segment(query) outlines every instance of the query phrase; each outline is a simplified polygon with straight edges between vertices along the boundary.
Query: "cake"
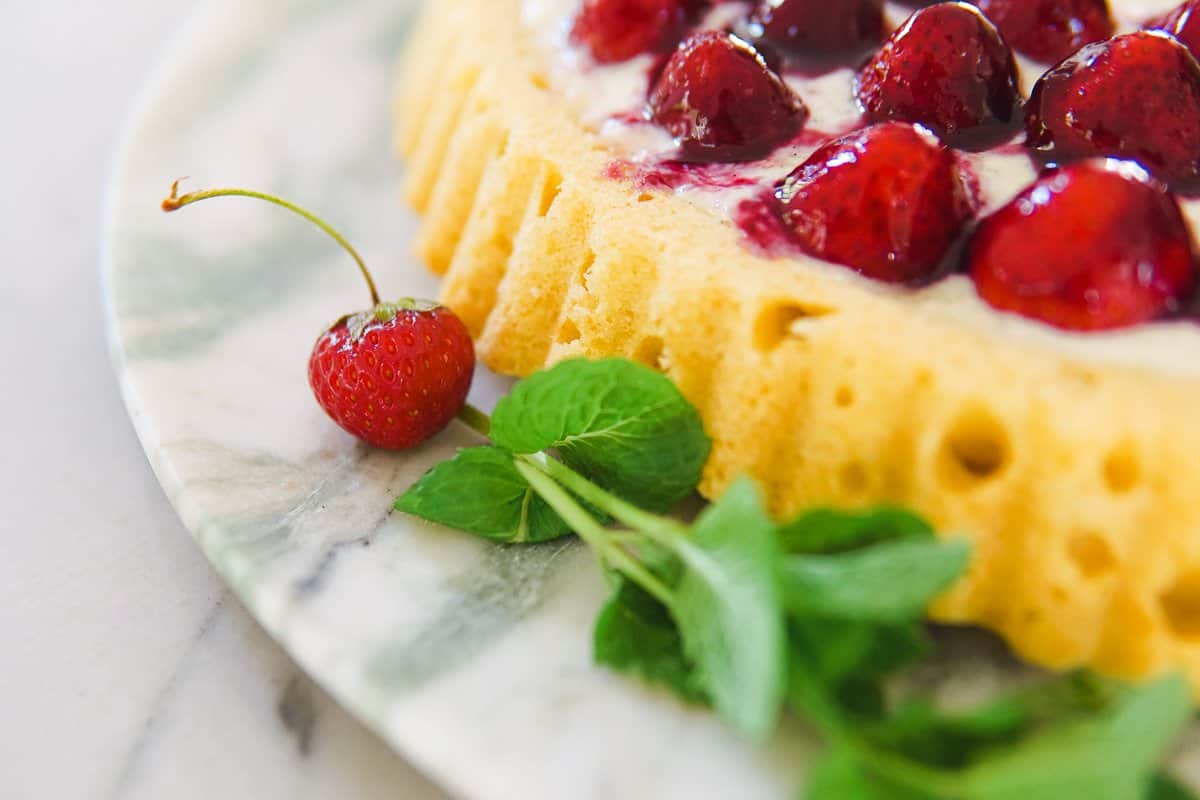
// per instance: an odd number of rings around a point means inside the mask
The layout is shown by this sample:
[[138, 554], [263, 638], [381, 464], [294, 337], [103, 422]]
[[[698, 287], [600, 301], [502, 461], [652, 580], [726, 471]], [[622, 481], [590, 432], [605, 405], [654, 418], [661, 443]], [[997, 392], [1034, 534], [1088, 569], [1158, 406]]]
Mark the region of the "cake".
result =
[[[805, 47], [804, 28], [782, 19], [785, 4], [636, 1], [669, 18], [652, 36], [629, 27], [608, 42], [589, 42], [578, 0], [444, 0], [424, 5], [401, 67], [396, 109], [407, 202], [423, 216], [415, 247], [428, 267], [443, 278], [441, 299], [466, 321], [483, 362], [499, 373], [522, 376], [566, 357], [624, 355], [665, 372], [700, 410], [715, 447], [701, 489], [713, 497], [742, 473], [756, 477], [781, 516], [815, 504], [861, 507], [888, 502], [914, 508], [946, 533], [975, 543], [971, 572], [931, 610], [937, 621], [983, 625], [1002, 634], [1023, 657], [1052, 668], [1086, 666], [1129, 679], [1181, 668], [1200, 686], [1200, 494], [1191, 484], [1200, 471], [1200, 330], [1189, 311], [1194, 268], [1190, 231], [1200, 219], [1185, 163], [1055, 130], [1055, 81], [1089, 80], [1091, 66], [1124, 53], [1115, 43], [1087, 44], [1119, 32], [1121, 48], [1166, 53], [1187, 81], [1199, 66], [1167, 33], [1129, 33], [1171, 4], [1092, 2], [1042, 4], [1085, 7], [1066, 31], [1080, 41], [1021, 32], [1019, 2], [979, 2], [996, 25], [959, 3], [950, 22], [983, 30], [986, 94], [974, 107], [920, 120], [897, 99], [882, 52], [902, 50], [913, 8], [862, 1], [860, 16], [812, 35], [837, 66], [790, 66], [789, 46]], [[803, 237], [811, 189], [838, 165], [862, 155], [866, 132], [878, 129], [929, 151], [912, 185], [943, 187], [929, 202], [945, 212], [921, 229], [937, 240], [870, 264], [870, 243], [855, 237]], [[671, 111], [703, 100], [701, 80], [682, 101], [663, 77], [687, 68], [682, 51], [746, 65], [742, 49], [772, 75], [753, 90], [774, 98], [761, 123], [781, 137], [766, 145], [738, 131], [717, 133]], [[1026, 212], [1059, 191], [1097, 202], [1090, 236], [1109, 237], [1124, 224], [1144, 226], [1154, 245], [1132, 268], [1093, 275], [1072, 301], [1061, 290], [1035, 301], [1026, 267], [1108, 257], [1055, 220]], [[1020, 127], [1022, 120], [1066, 166], [1040, 179]], [[1157, 23], [1185, 42], [1186, 8]], [[962, 185], [943, 182], [945, 147], [950, 142]], [[1054, 238], [1041, 262], [1021, 246]], [[1019, 106], [1031, 90], [1040, 98], [1042, 118]], [[1177, 129], [1155, 123], [1167, 144], [1177, 145]], [[862, 39], [870, 48], [837, 64]], [[1065, 52], [1068, 60], [1034, 84]]]

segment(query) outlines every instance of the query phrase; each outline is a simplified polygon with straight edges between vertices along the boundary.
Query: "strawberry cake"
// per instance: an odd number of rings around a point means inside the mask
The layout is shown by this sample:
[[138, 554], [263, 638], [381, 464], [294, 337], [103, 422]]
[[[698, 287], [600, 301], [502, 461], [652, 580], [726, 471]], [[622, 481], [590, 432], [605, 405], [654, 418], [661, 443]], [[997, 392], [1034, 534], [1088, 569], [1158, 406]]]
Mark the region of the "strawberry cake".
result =
[[1200, 687], [1200, 418], [1200, 318], [1193, 230], [1200, 221], [1200, 66], [1189, 48], [1200, 48], [1200, 1], [1015, 0], [904, 4], [871, 0], [445, 0], [425, 5], [402, 68], [397, 105], [408, 202], [424, 216], [416, 245], [427, 265], [444, 277], [442, 299], [464, 318], [486, 365], [519, 376], [569, 356], [625, 355], [664, 371], [700, 410], [715, 444], [702, 489], [713, 496], [742, 473], [758, 478], [779, 514], [813, 504], [903, 504], [976, 545], [972, 571], [933, 611], [939, 620], [982, 624], [1000, 632], [1026, 657], [1052, 667], [1088, 666], [1134, 679], [1182, 667]]

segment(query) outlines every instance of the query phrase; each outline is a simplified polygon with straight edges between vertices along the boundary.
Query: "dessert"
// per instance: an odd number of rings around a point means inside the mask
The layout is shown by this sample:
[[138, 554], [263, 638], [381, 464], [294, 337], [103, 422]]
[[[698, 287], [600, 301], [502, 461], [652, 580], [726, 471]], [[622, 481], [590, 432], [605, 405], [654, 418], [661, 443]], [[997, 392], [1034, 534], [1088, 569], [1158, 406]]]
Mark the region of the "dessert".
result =
[[[935, 102], [882, 103], [864, 120], [862, 68], [903, 31], [914, 10], [889, 3], [877, 33], [869, 4], [849, 3], [826, 48], [808, 47], [799, 28], [806, 3], [684, 5], [679, 47], [611, 61], [579, 32], [581, 4], [568, 0], [456, 0], [426, 6], [401, 74], [398, 108], [409, 201], [424, 217], [417, 249], [444, 281], [442, 299], [468, 323], [483, 362], [505, 374], [526, 374], [570, 356], [625, 355], [664, 371], [699, 410], [715, 445], [701, 488], [712, 496], [746, 472], [763, 482], [773, 509], [783, 514], [817, 501], [860, 507], [886, 501], [911, 506], [943, 529], [969, 534], [978, 553], [968, 577], [934, 607], [938, 619], [979, 623], [1000, 631], [1025, 656], [1053, 667], [1085, 665], [1136, 678], [1180, 666], [1200, 682], [1200, 501], [1188, 480], [1200, 467], [1200, 428], [1191, 415], [1200, 386], [1200, 332], [1188, 310], [1195, 280], [1190, 227], [1200, 210], [1189, 194], [1196, 62], [1165, 33], [1132, 33], [1173, 4], [1113, 2], [1109, 21], [1122, 38], [1093, 46], [1096, 60], [1117, 59], [1110, 81], [1140, 80], [1140, 99], [1170, 120], [1123, 115], [1130, 127], [1114, 139], [1099, 135], [1110, 105], [1095, 103], [1097, 129], [1082, 135], [1069, 124], [1078, 114], [1054, 100], [1051, 81], [1093, 80], [1085, 65], [1060, 66], [1023, 113], [1015, 107], [1014, 85], [1026, 95], [1052, 65], [997, 50], [988, 23], [967, 5], [949, 4], [919, 11], [971, 22], [987, 41]], [[745, 89], [766, 122], [752, 131], [723, 118]], [[1082, 219], [1087, 195], [1097, 198], [1094, 237], [1073, 246], [1063, 220]], [[722, 92], [721, 76], [690, 76], [696, 52], [703, 63], [734, 63], [745, 72]], [[851, 209], [845, 186], [883, 186], [879, 202]], [[1052, 196], [1027, 233], [1009, 219]], [[705, 89], [679, 114], [685, 80]], [[1031, 255], [1012, 266], [1006, 240], [1024, 245]], [[908, 140], [901, 156], [885, 154], [891, 138]], [[1049, 131], [1050, 140], [1025, 139], [1023, 128]], [[1038, 177], [1046, 160], [1061, 162], [1060, 172]], [[1045, 35], [1061, 41], [1076, 25]]]

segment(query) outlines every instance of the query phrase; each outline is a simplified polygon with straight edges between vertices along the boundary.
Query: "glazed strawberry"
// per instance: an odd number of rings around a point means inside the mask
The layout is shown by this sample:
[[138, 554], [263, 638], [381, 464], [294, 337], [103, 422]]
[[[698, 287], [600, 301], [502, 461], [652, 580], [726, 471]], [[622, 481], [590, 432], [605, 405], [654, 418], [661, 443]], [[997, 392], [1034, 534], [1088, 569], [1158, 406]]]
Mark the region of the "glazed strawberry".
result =
[[1177, 39], [1196, 57], [1200, 58], [1200, 0], [1188, 0], [1163, 17], [1148, 23], [1146, 27], [1165, 31]]
[[1011, 47], [1031, 58], [1049, 64], [1057, 63], [1085, 44], [1110, 37], [1115, 31], [1107, 0], [973, 0], [996, 26]]
[[1193, 181], [1200, 173], [1200, 67], [1184, 46], [1160, 31], [1140, 31], [1086, 46], [1038, 79], [1025, 110], [1027, 145], [1045, 154], [1051, 162], [1061, 162], [1092, 156], [1113, 156], [1136, 160], [1161, 179], [1178, 184]]
[[706, 31], [689, 36], [675, 51], [654, 83], [649, 98], [651, 119], [678, 139], [682, 159], [697, 161], [743, 161], [762, 157], [800, 132], [808, 116], [808, 110], [802, 101], [781, 79], [750, 44], [728, 32]]
[[309, 382], [320, 405], [340, 427], [366, 442], [385, 449], [404, 449], [418, 444], [444, 429], [463, 407], [472, 381], [475, 360], [472, 341], [464, 323], [445, 306], [403, 299], [396, 304], [377, 304], [374, 310], [342, 319], [319, 337], [309, 362]]
[[944, 138], [959, 143], [984, 138], [1012, 120], [1019, 100], [1016, 66], [1012, 53], [994, 26], [973, 5], [947, 1], [916, 11], [891, 37], [859, 73], [856, 90], [860, 104], [871, 120], [896, 119], [924, 124]]
[[927, 131], [907, 123], [893, 122], [879, 124], [844, 136], [821, 147], [775, 189], [779, 212], [794, 241], [808, 254], [847, 266], [874, 279], [894, 283], [914, 282], [935, 273], [971, 213], [971, 205], [952, 153]]
[[827, 0], [760, 0], [750, 16], [751, 29], [764, 40], [787, 51], [801, 54], [859, 50], [878, 44], [883, 39], [884, 21], [882, 0], [841, 0], [832, 4]]
[[177, 181], [161, 208], [168, 213], [208, 198], [227, 196], [249, 197], [273, 203], [308, 219], [337, 241], [355, 260], [370, 290], [372, 309], [343, 317], [319, 336], [311, 354], [308, 369], [310, 385], [319, 404], [340, 427], [368, 444], [385, 449], [401, 449], [415, 446], [442, 430], [464, 409], [475, 366], [474, 346], [465, 325], [452, 311], [435, 303], [409, 299], [382, 304], [370, 272], [356, 250], [332, 227], [308, 211], [274, 196], [243, 189], [218, 189], [179, 195]]
[[981, 297], [993, 307], [1042, 321], [1059, 328], [1082, 331], [1122, 328], [1153, 319], [1175, 310], [1194, 285], [1195, 265], [1190, 234], [1175, 199], [1132, 161], [1089, 160], [1049, 172], [980, 224], [968, 245], [967, 266]]
[[686, 25], [695, 0], [585, 0], [572, 28], [570, 37], [573, 42], [587, 48], [598, 63], [608, 63], [624, 61], [641, 54], [667, 50], [677, 42]]

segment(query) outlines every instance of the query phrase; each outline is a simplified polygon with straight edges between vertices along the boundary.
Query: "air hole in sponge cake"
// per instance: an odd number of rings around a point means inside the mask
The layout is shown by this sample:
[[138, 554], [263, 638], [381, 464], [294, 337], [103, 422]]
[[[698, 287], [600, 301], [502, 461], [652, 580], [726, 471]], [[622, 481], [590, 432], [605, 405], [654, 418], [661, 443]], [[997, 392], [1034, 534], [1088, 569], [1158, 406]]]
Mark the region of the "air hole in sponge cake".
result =
[[1099, 534], [1088, 531], [1080, 531], [1071, 536], [1067, 544], [1067, 554], [1083, 577], [1089, 579], [1093, 579], [1112, 571], [1118, 566], [1118, 560], [1109, 543]]
[[581, 332], [575, 323], [569, 319], [565, 319], [562, 323], [559, 330], [557, 338], [558, 343], [563, 344], [570, 344], [578, 341], [581, 337]]
[[1124, 443], [1111, 450], [1104, 461], [1103, 468], [1103, 475], [1105, 484], [1112, 493], [1117, 494], [1128, 492], [1136, 486], [1141, 480], [1141, 470], [1137, 453], [1132, 444]]
[[835, 395], [835, 404], [841, 408], [847, 408], [853, 405], [856, 399], [854, 389], [849, 386], [844, 385], [837, 388]]
[[806, 322], [833, 314], [835, 310], [826, 307], [796, 303], [780, 303], [769, 305], [762, 310], [755, 322], [753, 335], [755, 348], [764, 352], [773, 350], [789, 338], [802, 339], [804, 335], [803, 328]]
[[995, 478], [1003, 472], [1011, 457], [1011, 446], [1007, 430], [989, 411], [980, 406], [969, 406], [962, 411], [944, 435], [938, 458], [938, 472], [941, 482], [951, 490], [964, 490], [973, 488]]
[[633, 352], [633, 359], [640, 363], [657, 370], [664, 370], [666, 366], [664, 355], [664, 342], [659, 336], [648, 336], [640, 341]]
[[1172, 633], [1178, 638], [1200, 639], [1200, 571], [1191, 571], [1179, 576], [1166, 591], [1159, 596], [1159, 603], [1168, 626]]

